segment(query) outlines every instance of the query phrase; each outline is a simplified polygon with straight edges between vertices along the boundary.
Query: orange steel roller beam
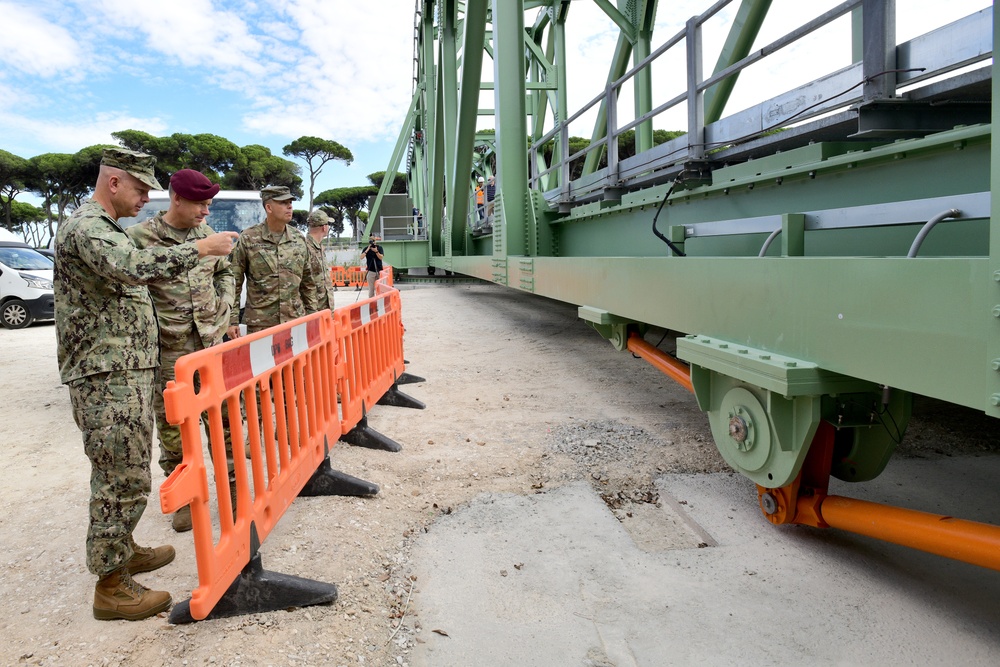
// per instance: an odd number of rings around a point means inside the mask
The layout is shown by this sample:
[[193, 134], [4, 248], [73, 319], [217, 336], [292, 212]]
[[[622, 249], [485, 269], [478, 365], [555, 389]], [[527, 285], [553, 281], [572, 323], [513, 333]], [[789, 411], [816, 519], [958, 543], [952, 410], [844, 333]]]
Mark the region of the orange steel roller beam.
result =
[[799, 477], [789, 485], [775, 489], [758, 488], [762, 510], [768, 520], [775, 524], [792, 523], [822, 528], [830, 527], [901, 545], [994, 570], [1000, 570], [1000, 527], [988, 524], [827, 494], [833, 445], [834, 428], [827, 422], [820, 423]]
[[633, 332], [629, 336], [627, 343], [627, 349], [637, 356], [643, 359], [689, 391], [693, 393], [693, 388], [690, 377], [690, 371], [687, 365], [681, 362], [648, 343], [639, 335]]
[[[773, 524], [794, 523], [823, 528], [835, 528], [1000, 571], [1000, 527], [987, 524], [827, 494], [834, 429], [825, 421], [818, 429], [799, 478], [789, 485], [778, 489], [758, 488], [763, 506], [771, 503], [772, 510], [764, 513]], [[665, 374], [689, 391], [693, 392], [689, 367], [648, 343], [634, 331], [628, 336], [627, 349]], [[762, 502], [766, 494], [769, 503]]]
[[1000, 570], [1000, 527], [997, 526], [838, 496], [827, 496], [823, 501], [820, 509], [823, 519], [830, 526], [995, 570]]

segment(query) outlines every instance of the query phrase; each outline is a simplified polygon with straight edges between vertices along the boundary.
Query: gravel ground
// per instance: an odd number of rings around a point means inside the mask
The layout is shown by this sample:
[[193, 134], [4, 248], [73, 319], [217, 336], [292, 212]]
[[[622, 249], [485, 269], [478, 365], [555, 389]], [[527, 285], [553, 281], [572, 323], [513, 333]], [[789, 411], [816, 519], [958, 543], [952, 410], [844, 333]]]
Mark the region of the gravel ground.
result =
[[[0, 492], [1, 604], [8, 612], [0, 621], [0, 665], [227, 665], [409, 665], [411, 650], [435, 629], [421, 626], [420, 587], [412, 560], [413, 548], [441, 516], [457, 512], [488, 493], [533, 495], [585, 479], [622, 522], [640, 509], [661, 502], [654, 483], [660, 474], [720, 472], [727, 469], [712, 441], [708, 424], [690, 395], [640, 360], [618, 352], [577, 318], [575, 307], [487, 284], [403, 289], [404, 341], [410, 372], [428, 380], [402, 389], [427, 404], [426, 411], [376, 406], [369, 415], [370, 426], [403, 444], [403, 452], [391, 453], [338, 444], [331, 455], [333, 467], [381, 486], [376, 498], [301, 498], [294, 502], [260, 549], [265, 569], [336, 583], [340, 597], [334, 604], [175, 626], [162, 617], [134, 623], [94, 621], [90, 608], [94, 579], [86, 570], [83, 556], [88, 494], [88, 465], [55, 364], [54, 327], [45, 323], [19, 331], [0, 330], [0, 384], [5, 398], [0, 407], [0, 440], [10, 471]], [[1000, 450], [997, 423], [974, 412], [919, 399], [910, 443], [901, 448], [902, 455], [934, 458], [954, 453], [994, 453]], [[173, 543], [179, 555], [173, 564], [138, 578], [144, 585], [172, 592], [175, 602], [188, 598], [197, 581], [191, 537], [174, 533], [154, 500], [136, 531], [141, 544]], [[358, 293], [341, 289], [337, 305], [355, 302]], [[154, 469], [154, 499], [164, 478]]]

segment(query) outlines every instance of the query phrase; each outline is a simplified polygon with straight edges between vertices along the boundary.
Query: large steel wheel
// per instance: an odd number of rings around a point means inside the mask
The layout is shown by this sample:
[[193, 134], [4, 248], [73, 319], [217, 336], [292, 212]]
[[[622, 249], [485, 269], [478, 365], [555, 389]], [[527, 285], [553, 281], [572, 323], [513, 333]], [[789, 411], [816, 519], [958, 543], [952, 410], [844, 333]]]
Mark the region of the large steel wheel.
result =
[[29, 325], [32, 321], [31, 313], [24, 302], [16, 298], [5, 303], [0, 309], [0, 322], [5, 328], [12, 329], [20, 329]]

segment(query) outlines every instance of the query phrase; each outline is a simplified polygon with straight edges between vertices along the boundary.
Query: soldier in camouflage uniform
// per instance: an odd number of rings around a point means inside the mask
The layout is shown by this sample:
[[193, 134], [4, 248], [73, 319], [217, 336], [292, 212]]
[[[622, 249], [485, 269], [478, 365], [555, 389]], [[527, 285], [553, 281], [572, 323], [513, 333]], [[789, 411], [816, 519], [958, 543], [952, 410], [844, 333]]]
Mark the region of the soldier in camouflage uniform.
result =
[[334, 308], [334, 287], [325, 258], [325, 253], [321, 244], [322, 240], [326, 238], [329, 228], [330, 220], [326, 213], [320, 210], [316, 210], [309, 215], [307, 219], [309, 230], [306, 240], [310, 251], [314, 274], [322, 277], [317, 293], [320, 310]]
[[248, 333], [254, 333], [320, 310], [317, 295], [318, 278], [313, 272], [307, 243], [303, 235], [288, 225], [292, 218], [292, 202], [294, 198], [286, 186], [270, 186], [261, 190], [262, 203], [267, 214], [264, 222], [246, 229], [241, 235], [232, 256], [232, 266], [235, 278], [235, 296], [231, 316], [229, 334], [232, 339], [239, 336], [239, 305], [237, 301], [245, 278], [247, 282], [247, 294], [244, 318]]
[[[183, 460], [180, 427], [167, 423], [163, 395], [167, 382], [175, 379], [175, 363], [182, 356], [221, 343], [228, 327], [234, 295], [234, 281], [229, 259], [225, 257], [204, 257], [194, 268], [171, 279], [150, 283], [148, 287], [155, 309], [160, 331], [160, 361], [154, 395], [154, 408], [160, 445], [159, 464], [167, 477]], [[169, 209], [127, 230], [127, 234], [138, 248], [163, 247], [168, 248], [209, 236], [213, 231], [205, 222], [211, 203], [220, 188], [197, 170], [183, 169], [171, 176]], [[192, 530], [190, 506], [185, 506], [173, 515], [171, 524], [177, 532]], [[227, 407], [223, 404], [223, 417], [229, 472], [233, 472], [233, 466]]]
[[120, 217], [135, 216], [147, 200], [150, 188], [161, 189], [153, 174], [154, 157], [120, 149], [107, 149], [104, 153], [93, 197], [78, 208], [57, 230], [54, 283], [57, 354], [62, 382], [68, 385], [76, 423], [83, 433], [84, 449], [91, 463], [90, 517], [86, 545], [88, 569], [99, 577], [94, 596], [93, 613], [96, 619], [142, 619], [169, 608], [171, 600], [169, 593], [149, 590], [132, 579], [133, 574], [154, 570], [174, 560], [174, 549], [169, 546], [139, 548], [131, 536], [145, 508], [151, 484], [150, 471], [153, 419], [152, 411], [154, 374], [158, 352], [158, 330], [146, 283], [175, 276], [194, 267], [201, 256], [229, 254], [236, 235], [228, 232], [169, 248], [136, 249], [117, 222]]

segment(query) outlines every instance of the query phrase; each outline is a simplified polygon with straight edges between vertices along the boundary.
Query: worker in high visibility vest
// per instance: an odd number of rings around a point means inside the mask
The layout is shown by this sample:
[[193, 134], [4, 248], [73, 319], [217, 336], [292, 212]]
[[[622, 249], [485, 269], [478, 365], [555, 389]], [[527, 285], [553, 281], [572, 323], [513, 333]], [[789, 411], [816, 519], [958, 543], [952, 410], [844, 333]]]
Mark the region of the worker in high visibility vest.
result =
[[477, 213], [479, 222], [484, 221], [485, 213], [485, 198], [484, 187], [485, 179], [482, 177], [478, 177], [478, 184], [475, 192]]

